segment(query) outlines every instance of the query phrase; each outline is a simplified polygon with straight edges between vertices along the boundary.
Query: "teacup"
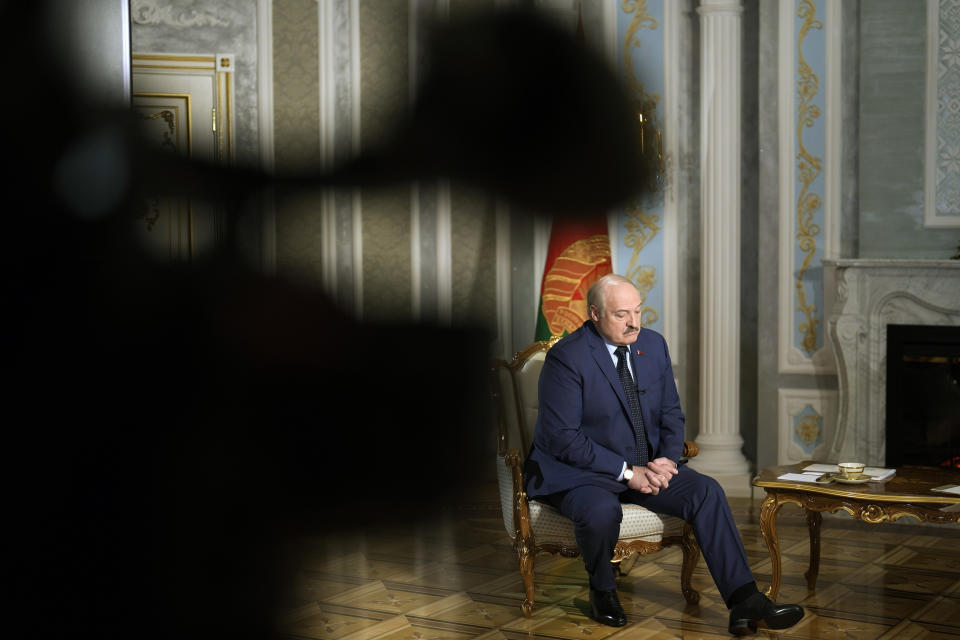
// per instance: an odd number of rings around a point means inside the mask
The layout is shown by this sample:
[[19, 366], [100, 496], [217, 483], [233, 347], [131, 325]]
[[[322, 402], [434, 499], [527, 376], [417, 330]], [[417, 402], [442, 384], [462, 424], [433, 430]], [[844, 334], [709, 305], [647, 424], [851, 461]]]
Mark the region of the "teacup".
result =
[[839, 472], [844, 478], [851, 479], [859, 477], [862, 473], [865, 467], [865, 463], [851, 462], [842, 462], [838, 464]]

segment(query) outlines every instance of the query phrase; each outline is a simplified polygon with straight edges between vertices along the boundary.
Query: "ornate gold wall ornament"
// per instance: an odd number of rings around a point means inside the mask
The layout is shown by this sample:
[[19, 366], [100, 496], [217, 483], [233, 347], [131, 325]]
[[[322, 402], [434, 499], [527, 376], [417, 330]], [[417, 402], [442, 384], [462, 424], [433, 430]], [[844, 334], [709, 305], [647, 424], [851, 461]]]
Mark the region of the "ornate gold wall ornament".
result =
[[[632, 16], [624, 37], [622, 53], [627, 86], [636, 103], [640, 123], [641, 149], [645, 155], [651, 156], [656, 153], [656, 168], [659, 175], [664, 174], [664, 157], [662, 151], [662, 128], [659, 124], [657, 110], [661, 97], [658, 93], [648, 93], [636, 74], [631, 53], [633, 48], [642, 46], [638, 34], [641, 29], [657, 30], [660, 23], [648, 12], [647, 0], [622, 0], [621, 7], [624, 14]], [[633, 250], [624, 276], [634, 282], [645, 299], [647, 295], [658, 283], [657, 267], [640, 262], [640, 253], [654, 238], [660, 230], [660, 216], [646, 211], [639, 201], [635, 201], [627, 208], [625, 227], [627, 232], [622, 243]], [[642, 311], [642, 326], [649, 326], [659, 319], [659, 310], [646, 305]], [[658, 190], [663, 187], [662, 181], [651, 182]]]
[[[162, 131], [159, 147], [166, 150], [176, 153], [178, 149], [176, 138], [176, 115], [173, 110], [166, 109], [152, 113], [134, 112], [140, 120], [162, 120], [166, 125], [166, 129]], [[140, 210], [136, 218], [144, 220], [147, 232], [152, 233], [161, 214], [159, 197], [142, 198], [140, 205]]]
[[[650, 158], [656, 152], [656, 170], [659, 175], [665, 174], [665, 161], [662, 149], [662, 128], [659, 123], [657, 108], [662, 96], [656, 93], [647, 93], [635, 72], [631, 52], [632, 48], [641, 46], [641, 41], [637, 36], [638, 31], [643, 28], [654, 30], [659, 28], [658, 21], [648, 13], [647, 0], [623, 0], [621, 6], [625, 14], [634, 14], [627, 28], [623, 44], [623, 60], [628, 89], [633, 96], [636, 103], [637, 113], [640, 124], [639, 132], [642, 152]], [[659, 189], [662, 185], [657, 182], [652, 185]], [[649, 130], [651, 139], [647, 140]], [[656, 147], [652, 147], [655, 141]]]
[[628, 86], [638, 98], [643, 112], [648, 114], [655, 111], [660, 99], [659, 94], [647, 94], [634, 71], [632, 58], [630, 54], [632, 47], [639, 47], [641, 43], [637, 36], [637, 32], [642, 28], [653, 30], [658, 28], [658, 21], [648, 13], [646, 0], [622, 0], [622, 9], [625, 14], [634, 14], [625, 34], [623, 45], [623, 54]]
[[599, 234], [578, 240], [567, 247], [555, 260], [544, 279], [542, 298], [542, 311], [552, 336], [562, 336], [564, 332], [571, 333], [580, 327], [587, 319], [586, 293], [589, 286], [596, 278], [592, 277], [599, 266], [610, 261], [609, 235]]
[[204, 9], [199, 11], [191, 9], [177, 8], [169, 5], [165, 5], [155, 0], [132, 0], [130, 10], [130, 18], [133, 23], [143, 25], [164, 25], [174, 27], [230, 27], [230, 21], [221, 18], [214, 9]]
[[176, 128], [175, 123], [176, 118], [174, 112], [170, 110], [162, 110], [162, 111], [151, 113], [143, 113], [137, 112], [137, 115], [143, 120], [151, 120], [162, 119], [167, 126], [167, 130], [162, 133], [162, 138], [160, 142], [160, 147], [171, 151], [175, 153], [178, 149], [175, 137]]
[[[643, 248], [649, 244], [660, 230], [658, 215], [646, 211], [638, 203], [634, 203], [632, 207], [627, 211], [627, 219], [625, 225], [627, 232], [623, 239], [624, 245], [634, 249], [624, 276], [634, 282], [644, 298], [658, 284], [656, 266], [639, 263], [640, 254]], [[653, 307], [645, 306], [642, 311], [642, 326], [648, 326], [659, 319], [659, 311]]]
[[813, 221], [813, 214], [822, 207], [822, 201], [819, 195], [810, 191], [810, 186], [821, 172], [821, 159], [811, 155], [803, 144], [803, 129], [811, 126], [821, 113], [819, 108], [811, 102], [818, 93], [819, 79], [803, 58], [803, 40], [811, 28], [822, 29], [822, 22], [815, 17], [816, 7], [813, 0], [801, 0], [797, 15], [804, 20], [797, 40], [798, 70], [798, 94], [800, 102], [798, 106], [796, 127], [798, 148], [797, 161], [798, 176], [802, 185], [797, 201], [797, 239], [799, 248], [805, 255], [801, 266], [796, 275], [797, 303], [795, 309], [803, 313], [807, 320], [798, 324], [797, 328], [802, 336], [802, 349], [810, 354], [817, 350], [817, 329], [821, 320], [817, 315], [818, 309], [813, 303], [808, 303], [803, 277], [811, 264], [817, 248], [816, 236], [820, 234], [820, 226]]
[[815, 414], [807, 414], [800, 416], [794, 428], [794, 432], [801, 443], [808, 449], [814, 446], [822, 434], [823, 429], [822, 424], [823, 420], [822, 416]]

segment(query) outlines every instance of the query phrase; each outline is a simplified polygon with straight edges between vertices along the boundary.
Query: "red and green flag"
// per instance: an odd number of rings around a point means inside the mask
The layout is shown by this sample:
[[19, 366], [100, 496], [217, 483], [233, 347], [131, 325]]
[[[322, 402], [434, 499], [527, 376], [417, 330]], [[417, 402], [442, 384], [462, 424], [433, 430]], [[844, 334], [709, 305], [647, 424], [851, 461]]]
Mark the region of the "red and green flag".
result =
[[[547, 340], [555, 336], [561, 337], [578, 329], [588, 318], [586, 298], [589, 287], [602, 276], [612, 273], [612, 267], [609, 238], [605, 216], [598, 215], [584, 220], [566, 218], [554, 220], [541, 285], [540, 303], [535, 332], [535, 340]], [[582, 18], [578, 10], [577, 39], [585, 42]]]
[[554, 336], [563, 336], [576, 330], [588, 319], [586, 297], [590, 285], [601, 277], [612, 272], [609, 236], [605, 216], [600, 215], [588, 220], [562, 219], [554, 221], [542, 280], [539, 310], [534, 340], [547, 340]]

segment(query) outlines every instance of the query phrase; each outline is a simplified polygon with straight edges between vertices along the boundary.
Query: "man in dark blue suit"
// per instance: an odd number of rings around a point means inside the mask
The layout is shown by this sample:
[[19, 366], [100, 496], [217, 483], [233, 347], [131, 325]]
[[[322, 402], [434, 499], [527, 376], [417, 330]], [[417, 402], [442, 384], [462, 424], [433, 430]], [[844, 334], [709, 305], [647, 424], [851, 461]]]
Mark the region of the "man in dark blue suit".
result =
[[691, 524], [709, 570], [730, 612], [729, 632], [738, 635], [750, 634], [761, 620], [771, 629], [789, 628], [803, 617], [803, 609], [796, 605], [776, 605], [758, 591], [724, 492], [715, 480], [678, 463], [683, 450], [684, 421], [667, 346], [661, 334], [641, 327], [642, 296], [630, 280], [613, 274], [600, 278], [588, 291], [587, 302], [590, 319], [548, 351], [539, 380], [539, 411], [532, 448], [525, 467], [525, 487], [528, 497], [551, 504], [574, 522], [577, 542], [590, 578], [591, 613], [598, 622], [622, 627], [627, 619], [617, 596], [612, 559], [622, 517], [621, 502], [630, 502], [659, 513], [679, 517]]

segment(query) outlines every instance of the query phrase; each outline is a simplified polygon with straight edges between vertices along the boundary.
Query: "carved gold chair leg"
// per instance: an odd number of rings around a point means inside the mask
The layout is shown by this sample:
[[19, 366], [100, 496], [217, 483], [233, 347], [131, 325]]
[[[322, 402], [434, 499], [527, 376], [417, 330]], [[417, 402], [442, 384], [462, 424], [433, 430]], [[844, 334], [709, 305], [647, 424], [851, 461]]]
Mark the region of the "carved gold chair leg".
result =
[[623, 576], [627, 576], [633, 568], [640, 554], [636, 553], [632, 553], [618, 562], [614, 563], [618, 575]]
[[700, 557], [700, 549], [693, 533], [692, 527], [688, 524], [684, 524], [681, 544], [683, 554], [681, 574], [681, 586], [682, 592], [688, 604], [693, 605], [698, 604], [701, 595], [696, 590], [692, 588], [691, 583], [693, 574]]
[[519, 562], [519, 566], [524, 588], [525, 598], [521, 606], [522, 613], [524, 617], [531, 617], [534, 606], [534, 553], [530, 547], [523, 541], [517, 538], [517, 549]]

